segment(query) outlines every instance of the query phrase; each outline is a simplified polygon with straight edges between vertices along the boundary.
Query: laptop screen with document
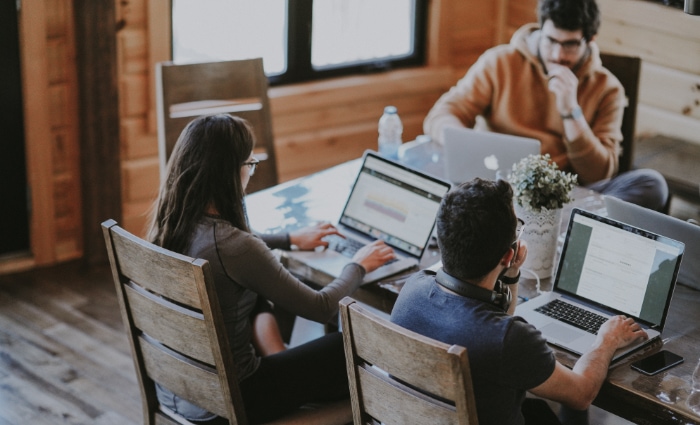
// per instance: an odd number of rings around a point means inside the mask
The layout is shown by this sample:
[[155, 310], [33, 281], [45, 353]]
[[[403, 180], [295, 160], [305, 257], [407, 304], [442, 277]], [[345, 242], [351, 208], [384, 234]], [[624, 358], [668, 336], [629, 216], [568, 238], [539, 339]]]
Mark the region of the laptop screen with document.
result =
[[579, 210], [574, 209], [555, 282], [557, 291], [601, 306], [631, 317], [653, 328], [662, 328], [671, 299], [683, 252], [683, 244], [672, 239]]

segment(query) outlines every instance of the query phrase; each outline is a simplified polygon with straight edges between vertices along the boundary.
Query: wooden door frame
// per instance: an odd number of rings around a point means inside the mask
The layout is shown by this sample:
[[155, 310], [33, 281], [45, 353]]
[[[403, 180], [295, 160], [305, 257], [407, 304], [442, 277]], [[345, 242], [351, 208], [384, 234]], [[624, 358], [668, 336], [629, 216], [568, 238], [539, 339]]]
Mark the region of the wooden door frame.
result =
[[[107, 261], [103, 238], [99, 225], [106, 217], [120, 221], [122, 216], [118, 88], [117, 73], [115, 2], [109, 1], [71, 0], [73, 5], [76, 39], [76, 60], [78, 75], [81, 169], [81, 179], [83, 243], [83, 257], [87, 264], [103, 263]], [[49, 19], [45, 0], [23, 0], [19, 14], [20, 50], [27, 170], [27, 179], [30, 189], [30, 236], [31, 256], [11, 259], [0, 264], [0, 272], [8, 272], [57, 263], [57, 229], [52, 138], [50, 104], [46, 98], [49, 91], [49, 65], [46, 27]]]
[[119, 99], [117, 71], [117, 37], [116, 6], [114, 1], [73, 0], [75, 18], [80, 121], [80, 135], [84, 245], [83, 258], [88, 265], [108, 262], [100, 222], [110, 218], [120, 222], [122, 217]]
[[53, 167], [52, 158], [50, 108], [46, 98], [49, 88], [47, 45], [46, 31], [39, 30], [46, 27], [46, 8], [44, 0], [23, 0], [19, 14], [20, 48], [20, 57], [22, 77], [22, 88], [27, 169], [27, 179], [30, 189], [31, 214], [30, 219], [30, 247], [33, 257], [15, 260], [15, 267], [23, 268], [54, 263], [56, 257], [55, 250], [56, 239], [55, 222], [54, 188], [52, 174]]

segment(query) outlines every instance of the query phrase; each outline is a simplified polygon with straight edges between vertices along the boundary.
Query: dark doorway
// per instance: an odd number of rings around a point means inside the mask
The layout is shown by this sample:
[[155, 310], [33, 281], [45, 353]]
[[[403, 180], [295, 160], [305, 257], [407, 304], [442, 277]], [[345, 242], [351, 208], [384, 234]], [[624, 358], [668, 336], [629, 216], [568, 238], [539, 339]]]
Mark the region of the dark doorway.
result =
[[5, 254], [25, 251], [29, 251], [29, 214], [24, 132], [18, 22], [17, 1], [3, 0], [0, 4], [0, 135], [0, 191], [0, 256]]

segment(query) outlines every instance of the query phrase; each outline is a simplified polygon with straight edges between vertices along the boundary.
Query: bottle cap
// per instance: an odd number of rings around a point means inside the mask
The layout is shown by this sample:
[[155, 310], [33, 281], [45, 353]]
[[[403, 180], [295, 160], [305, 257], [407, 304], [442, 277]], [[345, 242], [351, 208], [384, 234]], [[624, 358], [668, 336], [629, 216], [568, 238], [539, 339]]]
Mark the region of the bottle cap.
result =
[[389, 114], [396, 114], [397, 112], [397, 108], [394, 106], [386, 106], [384, 109], [384, 113]]

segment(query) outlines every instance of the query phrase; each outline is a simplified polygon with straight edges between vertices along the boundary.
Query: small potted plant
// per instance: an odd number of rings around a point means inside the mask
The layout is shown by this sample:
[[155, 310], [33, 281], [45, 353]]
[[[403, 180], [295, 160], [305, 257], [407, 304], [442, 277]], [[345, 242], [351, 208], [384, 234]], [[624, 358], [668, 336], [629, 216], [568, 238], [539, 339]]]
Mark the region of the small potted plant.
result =
[[548, 153], [544, 155], [530, 155], [513, 165], [512, 172], [507, 176], [514, 193], [514, 206], [517, 214], [525, 223], [525, 228], [521, 238], [528, 244], [528, 256], [523, 267], [541, 278], [548, 278], [552, 276], [558, 236], [560, 227], [561, 211], [564, 204], [571, 201], [570, 194], [577, 181], [577, 175], [562, 171], [551, 159]]
[[514, 203], [524, 209], [536, 213], [551, 210], [561, 209], [564, 204], [571, 201], [570, 194], [577, 181], [577, 175], [559, 170], [557, 164], [552, 161], [548, 153], [544, 155], [530, 155], [513, 165], [512, 172], [507, 177], [514, 190]]

